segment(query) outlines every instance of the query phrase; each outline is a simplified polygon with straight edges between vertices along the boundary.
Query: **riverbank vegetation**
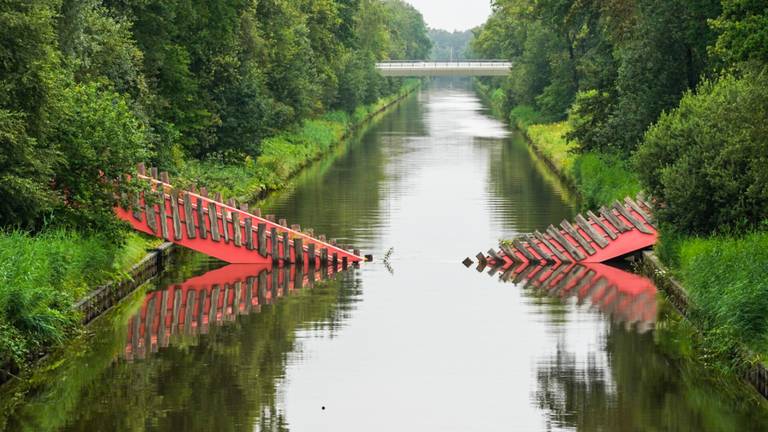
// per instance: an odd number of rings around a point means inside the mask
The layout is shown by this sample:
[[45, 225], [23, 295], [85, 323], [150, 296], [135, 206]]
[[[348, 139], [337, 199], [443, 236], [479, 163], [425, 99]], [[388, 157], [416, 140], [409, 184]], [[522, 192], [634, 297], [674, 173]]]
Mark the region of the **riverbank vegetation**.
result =
[[[257, 1], [234, 0], [191, 3], [174, 0], [44, 0], [32, 2], [13, 0], [0, 4], [0, 162], [0, 237], [4, 286], [0, 306], [0, 369], [19, 372], [42, 350], [61, 340], [78, 327], [69, 308], [85, 290], [115, 274], [153, 243], [131, 234], [113, 215], [114, 180], [134, 171], [137, 162], [146, 162], [170, 172], [177, 181], [218, 188], [244, 199], [281, 187], [289, 177], [339, 140], [349, 129], [404, 89], [404, 80], [381, 78], [374, 69], [377, 59], [426, 58], [431, 48], [422, 15], [401, 0]], [[222, 168], [218, 178], [212, 168]]]
[[762, 253], [768, 233], [768, 135], [765, 122], [768, 111], [768, 9], [763, 3], [737, 0], [644, 0], [594, 3], [554, 1], [498, 0], [491, 18], [476, 32], [471, 48], [475, 57], [511, 59], [515, 67], [507, 78], [480, 78], [478, 88], [496, 110], [527, 134], [532, 142], [579, 191], [590, 208], [643, 189], [653, 198], [662, 232], [658, 253], [689, 292], [694, 307], [693, 319], [705, 333], [705, 350], [718, 358], [721, 365], [733, 358], [736, 347], [748, 347], [764, 361], [768, 328], [762, 298], [768, 298], [768, 258]]

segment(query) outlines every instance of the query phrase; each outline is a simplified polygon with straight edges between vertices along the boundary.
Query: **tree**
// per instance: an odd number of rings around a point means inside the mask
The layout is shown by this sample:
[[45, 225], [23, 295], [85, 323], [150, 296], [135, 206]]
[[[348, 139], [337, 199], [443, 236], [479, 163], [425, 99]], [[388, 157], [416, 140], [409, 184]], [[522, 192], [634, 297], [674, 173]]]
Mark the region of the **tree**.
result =
[[768, 6], [765, 2], [758, 0], [722, 0], [722, 14], [717, 18], [711, 21], [712, 26], [718, 33], [717, 41], [712, 51], [727, 63], [732, 65], [743, 62], [756, 62], [760, 64], [768, 64]]
[[92, 83], [68, 86], [54, 103], [51, 110], [51, 126], [45, 137], [51, 142], [56, 142], [61, 158], [57, 165], [53, 183], [54, 188], [63, 198], [57, 209], [58, 223], [81, 229], [117, 230], [112, 212], [114, 204], [114, 181], [121, 179], [124, 174], [132, 172], [137, 163], [149, 159], [145, 126], [132, 112], [129, 100], [124, 96]]
[[635, 157], [638, 174], [645, 187], [660, 203], [655, 213], [662, 223], [667, 223], [684, 233], [703, 234], [727, 230], [744, 231], [758, 226], [768, 214], [768, 138], [768, 127], [764, 120], [768, 115], [768, 73], [764, 71], [739, 78], [729, 75], [715, 81], [705, 81], [695, 93], [689, 92], [683, 97], [678, 108], [661, 116], [659, 120], [647, 133]]

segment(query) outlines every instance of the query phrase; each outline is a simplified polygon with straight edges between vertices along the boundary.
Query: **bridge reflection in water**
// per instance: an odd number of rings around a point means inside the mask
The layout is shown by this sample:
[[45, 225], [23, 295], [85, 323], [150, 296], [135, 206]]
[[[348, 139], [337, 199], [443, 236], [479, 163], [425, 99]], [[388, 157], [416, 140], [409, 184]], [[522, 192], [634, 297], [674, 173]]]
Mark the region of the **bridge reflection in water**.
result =
[[324, 266], [318, 267], [289, 265], [276, 267], [270, 264], [231, 264], [189, 279], [180, 284], [172, 284], [164, 289], [147, 293], [140, 309], [129, 321], [123, 357], [127, 360], [144, 359], [150, 353], [157, 352], [159, 348], [166, 348], [176, 340], [208, 333], [211, 325], [221, 325], [228, 322], [234, 322], [238, 316], [260, 312], [262, 306], [272, 304], [280, 298], [306, 287], [313, 289], [315, 282], [334, 277], [338, 272], [346, 270], [345, 266]]
[[[629, 326], [634, 325], [638, 332], [643, 333], [653, 328], [657, 315], [656, 288], [653, 282], [648, 278], [604, 264], [593, 263], [556, 264], [546, 265], [525, 263], [520, 265], [511, 265], [504, 267], [491, 267], [488, 272], [491, 277], [498, 274], [501, 281], [515, 283], [524, 289], [533, 288], [550, 296], [563, 299], [575, 298], [578, 304], [585, 304], [608, 315], [615, 321], [625, 323]], [[481, 272], [487, 268], [485, 264], [478, 264], [476, 271]]]

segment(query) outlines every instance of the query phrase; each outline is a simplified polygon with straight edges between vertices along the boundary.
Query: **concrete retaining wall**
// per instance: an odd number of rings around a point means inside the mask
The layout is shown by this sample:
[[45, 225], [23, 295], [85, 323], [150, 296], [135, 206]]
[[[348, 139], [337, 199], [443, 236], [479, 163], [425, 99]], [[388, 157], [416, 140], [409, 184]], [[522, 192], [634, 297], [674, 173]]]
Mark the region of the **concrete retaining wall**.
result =
[[130, 277], [124, 281], [110, 283], [95, 289], [74, 305], [77, 310], [83, 312], [83, 324], [88, 323], [108, 310], [137, 288], [159, 274], [173, 254], [174, 244], [167, 242], [150, 252], [138, 263], [134, 265], [128, 273]]

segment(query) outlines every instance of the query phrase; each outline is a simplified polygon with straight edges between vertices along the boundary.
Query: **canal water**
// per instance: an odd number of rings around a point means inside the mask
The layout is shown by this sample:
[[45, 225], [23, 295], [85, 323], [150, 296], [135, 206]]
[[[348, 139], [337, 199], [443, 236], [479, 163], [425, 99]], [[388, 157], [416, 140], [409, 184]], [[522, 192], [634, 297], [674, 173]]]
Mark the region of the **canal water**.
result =
[[[600, 431], [743, 431], [768, 429], [765, 404], [743, 385], [725, 385], [690, 358], [689, 329], [650, 285], [639, 291], [617, 284], [555, 284], [550, 287], [532, 274], [503, 281], [494, 270], [465, 268], [460, 261], [517, 234], [536, 230], [576, 214], [573, 199], [529, 149], [522, 137], [494, 119], [467, 85], [435, 84], [410, 97], [328, 158], [301, 175], [290, 190], [266, 202], [262, 209], [376, 255], [375, 261], [344, 272], [322, 271], [309, 275], [227, 266], [193, 253], [183, 253], [167, 273], [93, 325], [90, 334], [47, 363], [49, 367], [36, 375], [21, 403], [6, 403], [2, 424], [8, 430], [103, 430], [222, 431], [226, 430], [361, 431], [416, 430], [420, 431], [565, 430]], [[159, 315], [160, 305], [167, 305], [167, 316]]]

